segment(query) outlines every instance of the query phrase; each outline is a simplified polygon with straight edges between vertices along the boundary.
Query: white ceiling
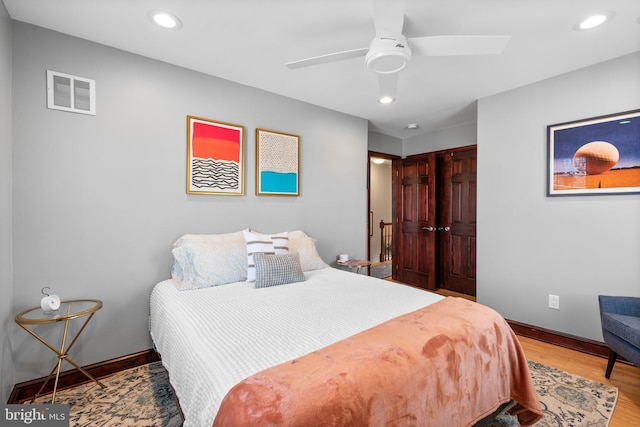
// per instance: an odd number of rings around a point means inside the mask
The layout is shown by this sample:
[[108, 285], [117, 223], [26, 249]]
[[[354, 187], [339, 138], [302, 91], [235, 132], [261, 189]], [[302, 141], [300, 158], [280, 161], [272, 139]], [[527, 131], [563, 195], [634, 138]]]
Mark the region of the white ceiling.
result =
[[[373, 0], [3, 0], [10, 15], [14, 19], [68, 34], [363, 118], [368, 119], [372, 130], [399, 138], [404, 138], [459, 123], [475, 121], [475, 103], [477, 99], [640, 50], [640, 0], [406, 0], [404, 33], [407, 37], [431, 35], [510, 35], [511, 39], [502, 55], [454, 57], [414, 57], [406, 68], [400, 72], [396, 103], [379, 105], [377, 77], [365, 67], [363, 57], [293, 71], [284, 66], [286, 62], [339, 51], [367, 47], [374, 36]], [[573, 27], [576, 22], [592, 13], [607, 10], [616, 12], [613, 20], [591, 31], [574, 31]], [[166, 10], [179, 17], [183, 24], [181, 30], [166, 30], [153, 25], [146, 14], [153, 9]], [[417, 130], [404, 129], [410, 123], [420, 124]]]

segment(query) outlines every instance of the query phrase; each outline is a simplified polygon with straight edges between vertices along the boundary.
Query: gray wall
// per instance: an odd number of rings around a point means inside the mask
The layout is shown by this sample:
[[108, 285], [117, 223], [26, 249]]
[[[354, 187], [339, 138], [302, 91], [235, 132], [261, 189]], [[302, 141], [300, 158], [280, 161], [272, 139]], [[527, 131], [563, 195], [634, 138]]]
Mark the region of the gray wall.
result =
[[[546, 125], [559, 123], [640, 108], [640, 52], [480, 100], [478, 108], [478, 168], [477, 289], [479, 301], [496, 309], [507, 318], [595, 340], [602, 340], [597, 299], [598, 294], [640, 295], [640, 195], [591, 196], [585, 197], [546, 197]], [[560, 295], [560, 311], [547, 308], [548, 294]]]
[[381, 134], [373, 131], [368, 131], [368, 149], [370, 150], [393, 155], [402, 156], [403, 144], [403, 140], [390, 136]]
[[[229, 232], [249, 227], [266, 232], [301, 229], [316, 238], [320, 254], [327, 262], [343, 251], [360, 258], [366, 256], [366, 189], [367, 121], [36, 27], [13, 22], [13, 79], [14, 101], [13, 123], [14, 239], [14, 311], [38, 304], [42, 287], [46, 285], [63, 298], [99, 298], [105, 304], [73, 353], [77, 362], [84, 365], [151, 348], [147, 327], [148, 300], [153, 284], [170, 276], [172, 242], [183, 233]], [[246, 196], [185, 195], [186, 115], [195, 115], [245, 126]], [[301, 135], [301, 197], [255, 197], [255, 129], [259, 127]], [[48, 69], [96, 80], [97, 101], [95, 117], [46, 109], [45, 74]], [[53, 355], [21, 330], [14, 328], [12, 338], [17, 382], [48, 374]], [[348, 182], [349, 191], [339, 191]]]
[[471, 145], [476, 144], [477, 139], [476, 130], [477, 122], [467, 122], [444, 128], [428, 133], [408, 138], [403, 141], [403, 155], [407, 156]]
[[9, 332], [13, 327], [13, 318], [9, 315], [12, 311], [13, 289], [12, 264], [12, 234], [11, 149], [11, 21], [3, 4], [0, 0], [0, 317], [1, 321], [0, 348], [0, 402], [6, 402], [13, 382], [13, 367], [9, 337]]

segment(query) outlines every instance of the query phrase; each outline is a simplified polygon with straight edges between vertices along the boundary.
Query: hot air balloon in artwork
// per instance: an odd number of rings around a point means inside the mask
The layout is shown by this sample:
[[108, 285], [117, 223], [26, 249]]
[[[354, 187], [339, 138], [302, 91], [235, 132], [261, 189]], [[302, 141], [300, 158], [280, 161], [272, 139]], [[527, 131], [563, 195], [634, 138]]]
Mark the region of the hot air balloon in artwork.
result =
[[611, 143], [604, 141], [593, 141], [581, 146], [575, 153], [573, 157], [573, 163], [578, 172], [587, 175], [596, 175], [601, 174], [610, 170], [618, 163], [619, 157], [619, 153], [616, 147]]

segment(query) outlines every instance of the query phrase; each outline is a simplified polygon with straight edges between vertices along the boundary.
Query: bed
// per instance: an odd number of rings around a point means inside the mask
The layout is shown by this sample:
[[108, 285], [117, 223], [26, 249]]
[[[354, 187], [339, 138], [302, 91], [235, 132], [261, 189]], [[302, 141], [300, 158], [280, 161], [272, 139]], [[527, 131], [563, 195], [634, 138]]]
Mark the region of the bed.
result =
[[471, 426], [508, 404], [523, 426], [535, 423], [542, 415], [523, 352], [510, 328], [499, 315], [487, 307], [458, 298], [448, 298], [400, 284], [330, 268], [318, 255], [312, 238], [300, 231], [267, 235], [246, 230], [220, 235], [185, 235], [174, 244], [172, 278], [156, 284], [150, 297], [150, 332], [179, 401], [184, 417], [184, 426], [343, 425], [396, 425]]

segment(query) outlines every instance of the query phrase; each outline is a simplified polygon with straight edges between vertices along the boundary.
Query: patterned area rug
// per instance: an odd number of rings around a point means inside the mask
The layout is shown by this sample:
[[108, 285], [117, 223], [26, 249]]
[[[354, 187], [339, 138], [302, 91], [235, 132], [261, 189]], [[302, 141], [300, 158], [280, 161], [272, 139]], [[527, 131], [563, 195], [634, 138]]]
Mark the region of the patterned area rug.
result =
[[[59, 392], [56, 399], [57, 403], [70, 403], [70, 426], [94, 426], [105, 427], [128, 426], [149, 426], [178, 427], [182, 425], [182, 417], [172, 390], [169, 384], [167, 374], [159, 361], [150, 364], [124, 371], [102, 380], [107, 387], [103, 389], [92, 383]], [[608, 426], [617, 398], [617, 389], [609, 386], [588, 380], [529, 360], [529, 365], [536, 389], [540, 398], [545, 417], [534, 426], [541, 427], [604, 427]], [[492, 423], [491, 427], [520, 426], [515, 418], [505, 414]], [[38, 399], [35, 403], [47, 403], [46, 396]]]
[[[183, 421], [175, 396], [168, 380], [167, 372], [159, 361], [136, 368], [130, 369], [100, 380], [106, 386], [105, 390], [93, 383], [89, 383], [70, 389], [58, 392], [56, 396], [56, 403], [66, 403], [70, 405], [69, 413], [70, 427], [95, 427], [150, 426], [177, 427], [182, 425]], [[34, 403], [50, 403], [51, 395], [38, 398]]]
[[[539, 397], [544, 415], [543, 419], [533, 426], [538, 427], [575, 427], [579, 426], [590, 427], [608, 427], [617, 399], [618, 389], [577, 376], [530, 360], [528, 363], [535, 387]], [[508, 415], [501, 415], [491, 427], [508, 426], [520, 426], [515, 418]]]

